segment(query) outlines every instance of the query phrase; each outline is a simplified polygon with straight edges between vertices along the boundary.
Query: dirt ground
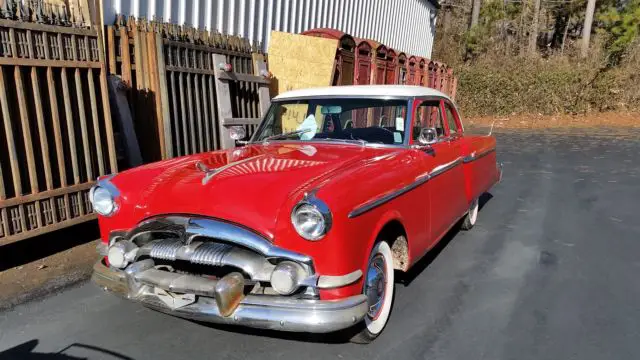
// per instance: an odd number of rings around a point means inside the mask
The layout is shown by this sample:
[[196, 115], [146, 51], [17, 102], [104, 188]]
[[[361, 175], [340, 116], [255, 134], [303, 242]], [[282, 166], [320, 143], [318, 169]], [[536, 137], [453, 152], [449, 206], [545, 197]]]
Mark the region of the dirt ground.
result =
[[95, 240], [43, 258], [21, 265], [0, 272], [0, 310], [5, 309], [29, 299], [43, 296], [54, 292], [69, 285], [85, 279], [91, 274], [92, 266], [100, 258], [96, 251], [97, 240]]
[[627, 128], [640, 128], [640, 113], [618, 112], [611, 112], [607, 113], [598, 113], [574, 115], [547, 115], [535, 114], [503, 116], [472, 117], [464, 120], [465, 126], [478, 127], [482, 127], [489, 126], [495, 122], [494, 129], [552, 129], [575, 128], [588, 128], [599, 127], [616, 128], [620, 127]]

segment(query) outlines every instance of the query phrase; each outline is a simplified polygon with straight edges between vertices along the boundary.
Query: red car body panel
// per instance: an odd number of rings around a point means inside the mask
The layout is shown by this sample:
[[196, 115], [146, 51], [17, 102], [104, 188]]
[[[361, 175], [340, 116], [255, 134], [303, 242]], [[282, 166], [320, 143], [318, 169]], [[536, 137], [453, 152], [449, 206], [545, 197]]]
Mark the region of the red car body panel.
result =
[[[406, 232], [410, 265], [421, 259], [466, 212], [470, 203], [497, 182], [500, 174], [496, 166], [495, 139], [490, 136], [473, 136], [459, 134], [433, 145], [429, 151], [414, 147], [375, 147], [353, 144], [289, 141], [275, 141], [268, 144], [252, 144], [242, 148], [200, 154], [158, 162], [123, 172], [112, 178], [111, 182], [120, 190], [119, 211], [112, 217], [99, 217], [102, 240], [107, 243], [110, 231], [131, 229], [144, 220], [158, 215], [181, 214], [210, 217], [242, 225], [270, 240], [278, 246], [310, 256], [319, 275], [343, 275], [359, 269], [365, 272], [370, 252], [383, 227], [393, 221], [400, 223]], [[291, 224], [290, 218], [293, 207], [311, 190], [332, 209], [333, 227], [320, 241], [308, 241], [299, 236]], [[335, 299], [362, 293], [364, 278], [357, 282], [341, 288], [320, 291], [320, 299]], [[404, 191], [411, 189], [358, 216], [349, 217], [354, 210], [388, 195]], [[200, 161], [211, 169], [230, 166], [209, 179], [195, 165]], [[454, 164], [451, 168], [412, 188], [416, 181], [448, 164]], [[460, 118], [455, 119], [461, 129]]]

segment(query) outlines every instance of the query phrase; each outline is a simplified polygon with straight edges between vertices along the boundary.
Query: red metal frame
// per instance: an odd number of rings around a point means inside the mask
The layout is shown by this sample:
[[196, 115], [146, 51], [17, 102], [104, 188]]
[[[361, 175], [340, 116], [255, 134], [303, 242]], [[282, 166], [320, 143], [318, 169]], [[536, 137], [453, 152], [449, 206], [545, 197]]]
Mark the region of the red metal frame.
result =
[[397, 84], [397, 78], [398, 74], [397, 69], [397, 55], [394, 49], [388, 48], [387, 52], [386, 63], [385, 80], [385, 84]]
[[372, 57], [374, 52], [372, 43], [366, 39], [356, 39], [355, 63], [354, 80], [354, 84], [359, 85], [366, 85], [372, 83]]

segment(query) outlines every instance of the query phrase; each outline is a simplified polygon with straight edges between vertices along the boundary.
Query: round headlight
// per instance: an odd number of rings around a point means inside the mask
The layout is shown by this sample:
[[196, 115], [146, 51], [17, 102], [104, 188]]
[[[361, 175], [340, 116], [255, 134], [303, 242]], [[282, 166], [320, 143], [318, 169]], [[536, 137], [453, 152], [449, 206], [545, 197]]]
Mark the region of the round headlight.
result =
[[99, 214], [105, 216], [110, 216], [115, 212], [116, 208], [116, 204], [114, 199], [111, 193], [105, 188], [99, 187], [101, 186], [97, 186], [91, 189], [90, 199], [94, 210]]
[[278, 264], [273, 271], [271, 275], [271, 287], [277, 292], [282, 295], [290, 295], [298, 289], [300, 280], [303, 280], [305, 273], [301, 266], [293, 262], [285, 261]]
[[328, 217], [329, 217], [328, 213], [323, 213], [317, 206], [310, 203], [303, 203], [295, 207], [291, 217], [292, 223], [299, 235], [308, 240], [312, 240], [312, 241], [321, 239], [326, 233], [330, 225]]

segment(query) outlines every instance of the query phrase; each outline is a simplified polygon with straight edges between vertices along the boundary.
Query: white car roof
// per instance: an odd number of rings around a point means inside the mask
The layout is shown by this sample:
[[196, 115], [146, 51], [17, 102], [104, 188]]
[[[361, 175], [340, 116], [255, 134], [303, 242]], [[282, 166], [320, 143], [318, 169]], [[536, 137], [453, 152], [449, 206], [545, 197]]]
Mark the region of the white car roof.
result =
[[398, 85], [351, 85], [349, 86], [338, 86], [310, 88], [289, 91], [275, 97], [273, 100], [280, 100], [298, 98], [320, 97], [331, 96], [379, 96], [402, 97], [418, 97], [431, 96], [449, 99], [447, 95], [435, 89], [420, 86]]

